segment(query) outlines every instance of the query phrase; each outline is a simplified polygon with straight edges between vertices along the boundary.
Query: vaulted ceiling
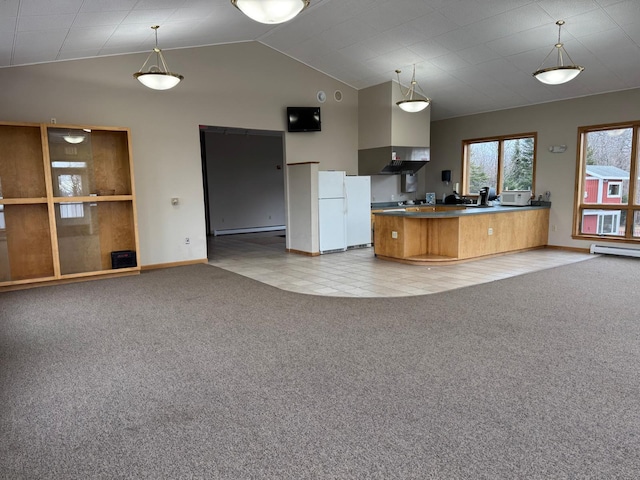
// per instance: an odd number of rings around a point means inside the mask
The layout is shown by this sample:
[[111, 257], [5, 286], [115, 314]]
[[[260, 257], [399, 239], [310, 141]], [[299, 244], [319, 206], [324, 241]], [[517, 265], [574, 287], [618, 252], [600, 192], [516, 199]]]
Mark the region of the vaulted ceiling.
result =
[[[358, 89], [395, 79], [395, 69], [402, 69], [401, 80], [408, 82], [414, 63], [418, 84], [433, 101], [432, 118], [437, 119], [640, 87], [640, 0], [311, 0], [310, 7], [289, 23], [278, 25], [261, 25], [247, 18], [226, 0], [1, 0], [0, 5], [0, 67], [5, 67], [99, 56], [150, 51], [155, 42], [150, 25], [159, 24], [159, 43], [170, 63], [170, 49], [245, 41], [258, 41]], [[557, 40], [558, 32], [555, 22], [563, 18], [562, 40], [571, 58], [586, 69], [577, 79], [560, 86], [542, 85], [530, 74], [538, 68]]]

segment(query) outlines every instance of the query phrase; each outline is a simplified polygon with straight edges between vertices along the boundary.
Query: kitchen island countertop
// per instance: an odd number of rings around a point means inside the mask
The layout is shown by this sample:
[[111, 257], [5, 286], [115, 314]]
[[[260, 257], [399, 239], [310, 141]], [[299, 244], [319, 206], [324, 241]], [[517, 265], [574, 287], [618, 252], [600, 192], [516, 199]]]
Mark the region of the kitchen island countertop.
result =
[[418, 265], [424, 265], [456, 263], [481, 257], [544, 247], [548, 242], [549, 205], [539, 206], [504, 206], [478, 207], [467, 205], [403, 205], [388, 211], [383, 210], [375, 213], [374, 242], [374, 252], [377, 258]]
[[466, 204], [458, 205], [436, 205], [434, 210], [427, 210], [435, 206], [423, 205], [403, 205], [395, 207], [386, 207], [381, 211], [374, 213], [377, 215], [392, 215], [422, 218], [447, 217], [453, 217], [482, 214], [490, 214], [545, 209], [549, 209], [549, 206], [477, 206]]

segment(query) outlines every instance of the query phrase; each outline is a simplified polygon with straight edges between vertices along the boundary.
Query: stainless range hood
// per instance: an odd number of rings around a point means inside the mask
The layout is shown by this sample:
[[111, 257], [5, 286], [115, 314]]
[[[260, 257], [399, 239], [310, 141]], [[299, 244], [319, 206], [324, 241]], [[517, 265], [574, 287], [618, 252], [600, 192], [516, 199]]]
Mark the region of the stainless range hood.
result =
[[428, 147], [381, 147], [359, 150], [358, 155], [358, 175], [387, 175], [414, 174], [428, 162], [430, 152]]

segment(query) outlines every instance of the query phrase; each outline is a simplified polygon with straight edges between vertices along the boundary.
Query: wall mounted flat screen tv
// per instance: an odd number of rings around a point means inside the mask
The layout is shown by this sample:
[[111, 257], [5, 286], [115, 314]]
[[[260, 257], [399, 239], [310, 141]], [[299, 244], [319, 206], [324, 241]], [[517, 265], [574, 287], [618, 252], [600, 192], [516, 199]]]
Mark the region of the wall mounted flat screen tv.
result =
[[320, 107], [287, 107], [287, 118], [288, 132], [308, 132], [321, 131], [321, 115]]

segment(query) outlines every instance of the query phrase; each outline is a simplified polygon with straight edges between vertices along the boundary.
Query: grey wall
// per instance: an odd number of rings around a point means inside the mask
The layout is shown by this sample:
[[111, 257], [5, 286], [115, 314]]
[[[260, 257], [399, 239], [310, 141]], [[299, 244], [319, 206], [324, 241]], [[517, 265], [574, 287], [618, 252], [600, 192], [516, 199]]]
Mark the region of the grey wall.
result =
[[285, 132], [263, 132], [251, 131], [218, 133], [207, 130], [205, 137], [210, 229], [209, 233], [238, 229], [249, 230], [285, 225], [284, 152], [283, 137]]
[[[206, 229], [199, 130], [199, 125], [220, 125], [251, 129], [286, 131], [285, 106], [317, 106], [316, 93], [320, 90], [327, 92], [327, 101], [322, 104], [323, 131], [312, 135], [285, 134], [285, 162], [319, 161], [321, 169], [345, 170], [351, 174], [357, 174], [357, 91], [338, 81], [257, 42], [250, 42], [207, 47], [166, 50], [165, 55], [173, 70], [185, 75], [185, 80], [175, 88], [167, 91], [153, 91], [143, 86], [132, 77], [148, 54], [122, 55], [0, 69], [0, 119], [4, 121], [29, 122], [48, 122], [54, 116], [59, 124], [122, 126], [131, 128], [140, 239], [140, 264], [147, 265], [196, 260], [206, 258]], [[342, 102], [335, 101], [333, 92], [342, 91]], [[171, 197], [181, 198], [178, 206], [171, 206]], [[191, 245], [184, 245], [184, 237], [191, 237]]]
[[[526, 132], [538, 132], [538, 140], [535, 193], [550, 191], [552, 203], [550, 222], [549, 245], [586, 248], [593, 242], [571, 239], [572, 229], [578, 136], [577, 127], [635, 120], [640, 119], [640, 88], [625, 91], [481, 114], [433, 122], [431, 126], [431, 160], [428, 166], [436, 172], [446, 169], [452, 170], [452, 182], [447, 188], [440, 180], [439, 174], [427, 176], [427, 190], [437, 192], [437, 198], [441, 198], [442, 193], [450, 192], [454, 182], [461, 182], [462, 154], [462, 140]], [[566, 144], [567, 151], [559, 155], [549, 152], [548, 146]]]

